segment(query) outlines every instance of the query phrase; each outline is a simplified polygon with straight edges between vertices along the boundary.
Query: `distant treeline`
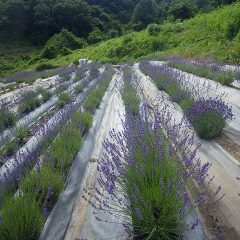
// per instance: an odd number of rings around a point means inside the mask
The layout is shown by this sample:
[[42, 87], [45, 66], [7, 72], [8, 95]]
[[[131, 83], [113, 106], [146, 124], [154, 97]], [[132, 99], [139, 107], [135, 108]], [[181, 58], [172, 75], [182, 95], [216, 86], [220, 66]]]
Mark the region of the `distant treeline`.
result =
[[79, 37], [85, 38], [89, 43], [93, 43], [110, 38], [116, 37], [130, 30], [141, 30], [149, 24], [155, 22], [160, 23], [166, 20], [174, 21], [178, 19], [182, 20], [193, 16], [198, 12], [208, 11], [223, 4], [229, 4], [236, 0], [110, 0], [20, 0], [0, 0], [0, 37], [9, 36], [14, 36], [26, 38], [36, 43], [43, 43], [56, 33], [60, 32], [64, 27]]

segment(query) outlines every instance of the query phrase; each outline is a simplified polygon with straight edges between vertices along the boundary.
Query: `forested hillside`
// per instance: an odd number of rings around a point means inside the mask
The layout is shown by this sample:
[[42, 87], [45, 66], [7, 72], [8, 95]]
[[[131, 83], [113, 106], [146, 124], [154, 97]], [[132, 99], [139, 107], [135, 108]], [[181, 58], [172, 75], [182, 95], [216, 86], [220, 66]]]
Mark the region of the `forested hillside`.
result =
[[169, 20], [184, 19], [192, 17], [198, 12], [208, 11], [220, 5], [234, 2], [234, 0], [196, 0], [192, 1], [188, 0], [114, 0], [110, 1], [106, 0], [2, 0], [0, 3], [0, 35], [7, 37], [12, 36], [26, 38], [35, 43], [43, 43], [56, 33], [60, 32], [64, 27], [79, 37], [83, 37], [87, 39], [92, 43], [121, 35], [130, 29], [138, 30], [142, 29], [152, 22], [160, 23], [167, 19]]

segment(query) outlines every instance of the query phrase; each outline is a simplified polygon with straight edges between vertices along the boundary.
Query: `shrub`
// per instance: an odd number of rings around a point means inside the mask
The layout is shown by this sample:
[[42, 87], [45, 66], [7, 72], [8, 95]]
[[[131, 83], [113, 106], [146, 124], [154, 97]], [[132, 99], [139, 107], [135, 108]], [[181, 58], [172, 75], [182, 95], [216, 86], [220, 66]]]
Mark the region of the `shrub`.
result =
[[49, 157], [48, 162], [53, 165], [54, 169], [62, 173], [66, 173], [71, 165], [73, 159], [75, 155], [79, 150], [82, 143], [82, 135], [76, 122], [73, 122], [68, 124], [66, 128], [62, 129], [61, 133], [56, 140], [52, 145], [49, 151], [47, 158]]
[[92, 32], [88, 35], [88, 41], [90, 44], [94, 44], [101, 41], [106, 40], [106, 34], [102, 32], [99, 28], [95, 27]]
[[28, 98], [21, 104], [19, 109], [21, 113], [28, 113], [32, 111], [38, 107], [40, 106], [40, 98], [39, 100], [38, 96], [33, 96]]
[[75, 59], [74, 61], [73, 59], [73, 64], [78, 66], [79, 64], [79, 59]]
[[59, 53], [65, 55], [69, 54], [71, 49], [72, 50], [73, 50], [84, 47], [86, 44], [85, 40], [78, 38], [72, 33], [69, 31], [65, 29], [63, 29], [60, 33], [56, 34], [51, 38], [48, 40], [43, 49], [41, 55], [42, 58], [51, 59], [56, 58]]
[[231, 40], [231, 39], [235, 38], [238, 34], [240, 30], [240, 16], [239, 14], [233, 17], [232, 15], [232, 18], [230, 22], [229, 22], [227, 26], [226, 33], [227, 38]]
[[71, 99], [71, 97], [68, 93], [64, 92], [60, 94], [58, 98], [58, 104], [61, 108], [65, 106]]
[[91, 113], [90, 112], [86, 112], [82, 113], [81, 112], [77, 112], [74, 117], [74, 121], [78, 122], [84, 131], [85, 129], [89, 130], [91, 128], [93, 120], [93, 117]]
[[[162, 131], [161, 126], [168, 126], [169, 117], [164, 119], [165, 112], [161, 115], [160, 113], [148, 122], [148, 115], [133, 117], [127, 114], [123, 132], [117, 132], [114, 128], [111, 132], [110, 137], [105, 140], [103, 144], [106, 153], [100, 161], [98, 169], [99, 175], [98, 181], [103, 191], [96, 189], [96, 196], [93, 202], [99, 203], [93, 206], [95, 207], [103, 202], [105, 210], [117, 216], [124, 214], [126, 220], [123, 225], [125, 230], [129, 237], [134, 236], [138, 239], [180, 239], [183, 233], [189, 226], [184, 225], [184, 220], [189, 208], [189, 196], [186, 190], [186, 186], [191, 187], [191, 180], [201, 178], [200, 184], [204, 181], [209, 164], [201, 167], [201, 163], [197, 162], [195, 151], [189, 142], [181, 139], [187, 138], [191, 139], [187, 130], [182, 137], [178, 138], [179, 135], [176, 126], [168, 128], [169, 132], [169, 141]], [[115, 208], [113, 210], [111, 202], [116, 202]], [[95, 219], [102, 221], [101, 215]], [[174, 146], [169, 142], [174, 141]], [[195, 163], [199, 166], [195, 168]], [[190, 170], [192, 174], [188, 174]], [[118, 208], [118, 212], [114, 211]]]
[[4, 155], [9, 156], [13, 155], [15, 151], [19, 148], [19, 143], [17, 141], [13, 140], [13, 141], [8, 142], [5, 144], [5, 148]]
[[76, 85], [74, 89], [77, 94], [78, 92], [78, 94], [82, 92], [83, 92], [83, 86], [80, 82], [80, 84]]
[[38, 203], [34, 201], [33, 197], [28, 195], [16, 197], [5, 197], [2, 205], [1, 212], [1, 222], [0, 227], [1, 237], [0, 235], [1, 240], [7, 240], [12, 239], [16, 240], [31, 239], [37, 239], [41, 231], [44, 222], [44, 218]]
[[153, 38], [151, 42], [151, 47], [152, 51], [153, 51], [155, 52], [164, 50], [165, 46], [164, 42], [159, 39]]
[[222, 132], [222, 130], [225, 126], [225, 121], [222, 115], [219, 113], [213, 110], [213, 111], [206, 112], [199, 115], [197, 119], [194, 121], [193, 126], [199, 137], [206, 139], [212, 139], [220, 136]]
[[185, 111], [187, 111], [188, 108], [194, 103], [194, 99], [192, 98], [188, 98], [184, 99], [181, 99], [179, 103], [180, 107]]
[[15, 113], [8, 110], [2, 109], [0, 115], [0, 129], [6, 127], [10, 127], [14, 126], [18, 118], [16, 114]]
[[233, 118], [232, 109], [221, 100], [219, 99], [210, 99], [208, 100], [201, 100], [197, 102], [196, 102], [189, 107], [186, 113], [186, 115], [192, 125], [200, 137], [206, 139], [211, 139], [217, 137], [221, 134], [223, 129], [225, 126], [227, 120], [232, 120]]
[[44, 89], [39, 93], [41, 93], [43, 102], [47, 102], [51, 97], [52, 95], [50, 91], [46, 89]]
[[151, 23], [153, 24], [149, 24], [147, 28], [148, 34], [151, 36], [156, 36], [160, 33], [161, 29], [160, 25], [159, 25], [155, 23]]
[[[42, 208], [45, 204], [46, 205], [51, 208], [56, 201], [59, 194], [63, 189], [64, 185], [63, 179], [61, 174], [56, 171], [53, 170], [50, 166], [44, 165], [41, 169], [32, 171], [29, 176], [28, 176], [24, 178], [23, 179], [21, 183], [21, 190], [24, 194], [34, 196], [35, 200], [35, 201], [39, 202]], [[48, 193], [51, 188], [51, 194]]]
[[140, 103], [140, 99], [135, 88], [131, 85], [132, 76], [131, 72], [129, 68], [125, 68], [123, 72], [124, 80], [124, 91], [122, 94], [122, 99], [128, 111], [129, 111], [135, 116], [136, 116], [139, 110]]
[[217, 80], [215, 81], [217, 81], [224, 85], [230, 86], [231, 84], [234, 80], [235, 79], [234, 74], [233, 72], [224, 72], [219, 74], [218, 74], [215, 79]]
[[21, 127], [17, 129], [16, 132], [16, 137], [20, 140], [18, 141], [23, 142], [24, 138], [26, 137], [28, 132], [28, 128], [26, 127]]
[[64, 47], [60, 52], [61, 55], [65, 56], [72, 53], [72, 51], [68, 48]]
[[133, 38], [130, 36], [126, 36], [124, 37], [123, 38], [123, 44], [126, 44], [133, 41]]

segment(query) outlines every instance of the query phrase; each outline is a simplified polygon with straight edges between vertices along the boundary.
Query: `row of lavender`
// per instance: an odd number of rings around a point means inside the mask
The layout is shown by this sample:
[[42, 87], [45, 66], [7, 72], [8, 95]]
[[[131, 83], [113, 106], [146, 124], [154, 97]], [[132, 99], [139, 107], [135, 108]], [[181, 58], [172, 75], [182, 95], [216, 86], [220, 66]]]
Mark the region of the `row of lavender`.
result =
[[[207, 207], [211, 199], [203, 190], [201, 194], [192, 199], [188, 190], [194, 181], [201, 189], [203, 187], [210, 163], [202, 164], [196, 156], [197, 148], [193, 146], [193, 136], [189, 135], [188, 131], [182, 132], [180, 124], [170, 127], [168, 123], [171, 118], [171, 114], [165, 110], [155, 114], [147, 103], [140, 104], [140, 98], [132, 84], [133, 79], [129, 67], [125, 66], [123, 70], [124, 72], [125, 87], [122, 93], [122, 98], [126, 107], [126, 122], [123, 122], [124, 132], [117, 132], [113, 129], [110, 135], [110, 139], [106, 139], [103, 144], [106, 153], [99, 163], [98, 169], [100, 176], [97, 180], [101, 188], [95, 188], [96, 192], [93, 196], [92, 205], [96, 214], [102, 211], [108, 212], [111, 215], [124, 219], [123, 226], [130, 239], [181, 239], [187, 230], [192, 230], [199, 225], [199, 219], [195, 219], [190, 223], [186, 224], [185, 219], [193, 207]], [[96, 220], [108, 223], [108, 219], [102, 219], [100, 215], [96, 215]], [[86, 189], [86, 195], [90, 194]]]
[[[44, 128], [39, 130], [39, 135], [43, 135], [46, 140], [37, 151], [21, 157], [26, 158], [25, 164], [21, 164], [19, 159], [15, 158], [15, 169], [7, 179], [2, 179], [4, 184], [5, 193], [2, 197], [0, 231], [0, 239], [36, 239], [39, 235], [43, 225], [49, 213], [57, 199], [58, 195], [64, 188], [69, 168], [76, 154], [80, 149], [83, 135], [88, 131], [92, 124], [92, 117], [108, 86], [113, 74], [112, 68], [107, 67], [105, 70], [101, 69], [94, 71], [99, 74], [94, 80], [84, 87], [80, 94], [60, 111], [55, 117], [57, 124], [56, 128], [52, 130], [51, 125], [47, 124]], [[83, 106], [85, 112], [81, 112], [80, 106]], [[34, 164], [36, 164], [33, 171], [29, 171]], [[58, 132], [57, 139], [54, 138]], [[93, 98], [94, 103], [90, 104]], [[3, 192], [3, 183], [2, 185], [2, 194]], [[19, 189], [15, 195], [16, 189]]]
[[176, 103], [181, 106], [187, 118], [192, 125], [196, 131], [199, 137], [206, 139], [212, 139], [217, 137], [221, 135], [222, 131], [226, 124], [228, 120], [232, 120], [234, 118], [231, 107], [222, 100], [221, 96], [213, 98], [207, 92], [203, 92], [198, 86], [193, 86], [189, 87], [181, 74], [164, 64], [160, 65], [155, 65], [143, 60], [140, 64], [141, 70], [153, 80], [156, 84], [159, 90], [162, 90], [166, 92], [170, 95], [172, 101]]
[[[66, 105], [74, 96], [74, 94], [80, 94], [84, 88], [89, 81], [95, 78], [94, 73], [96, 66], [89, 65], [88, 67], [77, 68], [74, 77], [69, 81], [64, 80], [64, 82], [59, 84], [56, 89], [55, 94], [59, 97], [52, 97], [50, 100], [51, 94], [44, 95], [42, 92], [42, 97], [46, 103], [38, 108], [33, 112], [29, 113], [18, 121], [16, 124], [16, 126], [6, 130], [2, 134], [0, 140], [0, 145], [1, 147], [0, 152], [1, 162], [3, 162], [15, 153], [17, 149], [21, 147], [34, 133], [36, 131], [35, 126], [42, 124], [53, 114]], [[90, 73], [86, 76], [88, 77], [83, 78], [86, 73]], [[26, 93], [27, 98], [29, 98], [29, 93]], [[70, 74], [69, 69], [67, 74]], [[65, 91], [66, 87], [69, 90]], [[46, 93], [50, 93], [47, 90]], [[80, 81], [80, 83], [77, 82]]]
[[236, 80], [240, 81], [240, 67], [238, 66], [233, 66], [225, 65], [208, 61], [193, 61], [184, 59], [180, 57], [173, 57], [166, 59], [170, 62], [167, 64], [171, 67], [173, 67], [189, 73], [195, 74], [195, 75], [209, 79], [211, 79], [224, 85], [230, 86], [235, 80]]
[[68, 88], [72, 82], [69, 81], [71, 77], [71, 73], [77, 70], [76, 67], [71, 67], [69, 68], [65, 68], [59, 74], [60, 80], [55, 88], [51, 84], [48, 86], [53, 88], [50, 91], [45, 88], [36, 88], [38, 89], [30, 88], [25, 88], [21, 89], [17, 92], [12, 94], [7, 94], [11, 96], [4, 98], [2, 97], [0, 105], [0, 132], [7, 128], [14, 126], [17, 121], [25, 115], [31, 112], [42, 104], [49, 100], [53, 94], [57, 94]]

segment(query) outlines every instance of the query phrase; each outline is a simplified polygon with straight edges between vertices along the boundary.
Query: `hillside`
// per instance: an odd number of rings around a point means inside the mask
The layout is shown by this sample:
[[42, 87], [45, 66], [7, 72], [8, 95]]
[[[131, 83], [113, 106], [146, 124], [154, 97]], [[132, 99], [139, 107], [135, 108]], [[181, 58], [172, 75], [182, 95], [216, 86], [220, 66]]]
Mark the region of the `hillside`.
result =
[[2, 67], [2, 74], [19, 70], [28, 69], [34, 69], [42, 62], [52, 64], [56, 66], [66, 65], [80, 58], [85, 58], [105, 62], [110, 62], [115, 63], [142, 58], [154, 54], [165, 56], [180, 55], [187, 58], [210, 59], [232, 63], [240, 63], [240, 36], [239, 32], [240, 26], [240, 2], [214, 10], [209, 13], [202, 13], [197, 15], [193, 18], [184, 21], [166, 22], [157, 26], [157, 33], [149, 34], [148, 28], [139, 32], [132, 32], [123, 36], [105, 41], [76, 50], [70, 51], [63, 55], [58, 55], [55, 59], [47, 60], [42, 57], [35, 54], [31, 57], [20, 59], [15, 59], [14, 62], [2, 57], [2, 66], [12, 66], [6, 70]]

